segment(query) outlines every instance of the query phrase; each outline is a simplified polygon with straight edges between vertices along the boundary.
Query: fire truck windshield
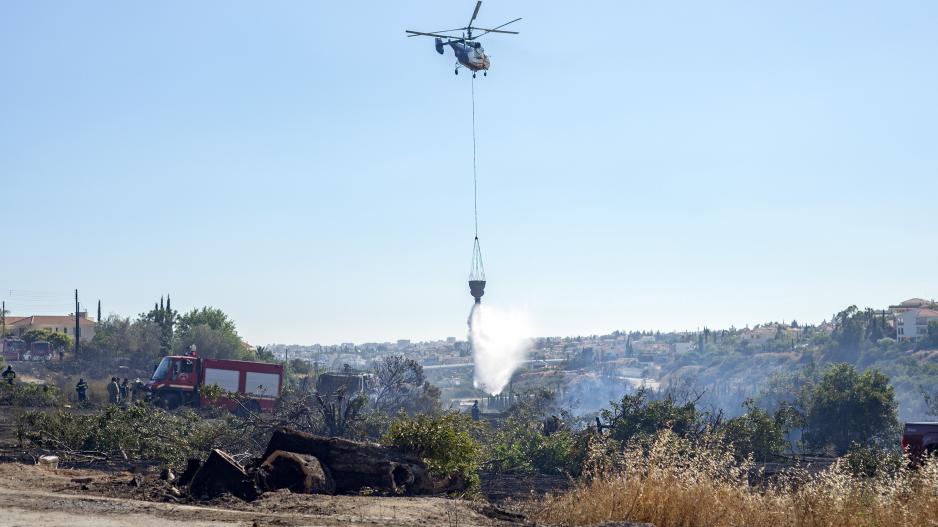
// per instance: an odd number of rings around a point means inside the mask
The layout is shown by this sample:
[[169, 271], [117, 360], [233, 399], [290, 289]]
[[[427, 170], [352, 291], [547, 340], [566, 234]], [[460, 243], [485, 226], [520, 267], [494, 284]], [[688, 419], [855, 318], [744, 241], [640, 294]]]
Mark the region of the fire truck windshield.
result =
[[156, 381], [165, 379], [170, 366], [171, 360], [169, 357], [164, 357], [161, 361], [151, 377], [151, 380]]

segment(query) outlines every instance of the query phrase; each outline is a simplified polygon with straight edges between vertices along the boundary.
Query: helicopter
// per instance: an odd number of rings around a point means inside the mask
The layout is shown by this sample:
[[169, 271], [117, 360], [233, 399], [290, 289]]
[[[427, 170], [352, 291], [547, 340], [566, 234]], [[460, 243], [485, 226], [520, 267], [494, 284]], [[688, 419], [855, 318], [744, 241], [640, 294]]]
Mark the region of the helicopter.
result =
[[[468, 25], [461, 28], [431, 32], [421, 32], [409, 30], [405, 30], [409, 37], [420, 36], [429, 36], [435, 38], [435, 49], [440, 55], [444, 54], [444, 45], [449, 45], [454, 51], [457, 60], [454, 71], [457, 76], [460, 68], [464, 67], [473, 72], [473, 79], [478, 71], [483, 71], [483, 76], [487, 76], [487, 71], [490, 67], [491, 63], [490, 57], [486, 54], [481, 44], [475, 40], [489, 33], [516, 34], [519, 32], [500, 29], [522, 19], [517, 18], [491, 29], [476, 27], [472, 25], [478, 14], [483, 1], [479, 0], [476, 4]], [[460, 36], [447, 35], [446, 33], [461, 32]], [[473, 30], [483, 31], [473, 38]]]

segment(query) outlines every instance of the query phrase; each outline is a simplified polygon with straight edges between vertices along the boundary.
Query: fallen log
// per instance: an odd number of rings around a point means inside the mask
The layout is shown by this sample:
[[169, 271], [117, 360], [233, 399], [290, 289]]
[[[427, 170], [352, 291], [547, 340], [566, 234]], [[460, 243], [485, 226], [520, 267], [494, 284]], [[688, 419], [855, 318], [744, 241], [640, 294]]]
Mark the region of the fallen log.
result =
[[335, 484], [328, 469], [322, 466], [316, 458], [310, 455], [288, 452], [277, 450], [267, 457], [257, 471], [256, 478], [261, 488], [266, 491], [280, 490], [285, 488], [295, 493], [316, 494], [335, 494]]
[[282, 428], [273, 434], [264, 455], [265, 460], [277, 450], [313, 456], [330, 471], [334, 481], [336, 492], [356, 492], [365, 488], [410, 494], [425, 494], [434, 492], [434, 485], [426, 465], [418, 456], [407, 454], [398, 450], [371, 443], [360, 442], [339, 438], [329, 438]]
[[213, 449], [209, 456], [192, 478], [189, 488], [190, 495], [197, 498], [212, 498], [224, 493], [228, 492], [242, 499], [250, 501], [257, 497], [257, 490], [252, 479], [248, 477], [244, 469], [237, 461], [221, 450]]

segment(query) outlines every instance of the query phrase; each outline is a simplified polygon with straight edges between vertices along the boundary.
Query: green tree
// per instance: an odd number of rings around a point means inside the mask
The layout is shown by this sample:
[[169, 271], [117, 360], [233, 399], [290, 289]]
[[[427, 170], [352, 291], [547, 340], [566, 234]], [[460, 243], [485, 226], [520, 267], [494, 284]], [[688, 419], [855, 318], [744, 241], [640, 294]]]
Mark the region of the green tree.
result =
[[424, 459], [431, 471], [439, 477], [447, 477], [458, 475], [465, 479], [470, 489], [476, 489], [479, 485], [478, 469], [484, 453], [481, 443], [476, 439], [481, 433], [480, 424], [464, 414], [457, 412], [448, 412], [438, 415], [420, 415], [414, 418], [402, 417], [392, 423], [388, 432], [383, 439], [383, 443], [419, 456]]
[[199, 309], [194, 309], [178, 317], [178, 331], [181, 333], [186, 333], [196, 326], [205, 325], [214, 330], [222, 331], [228, 333], [236, 333], [236, 327], [234, 323], [225, 312], [217, 308], [207, 306]]
[[[295, 373], [299, 375], [306, 375], [312, 372], [311, 363], [306, 360], [297, 358], [290, 360], [289, 365], [291, 370]], [[258, 345], [258, 349], [262, 348]]]
[[626, 442], [637, 436], [650, 436], [665, 428], [670, 428], [679, 436], [683, 437], [700, 433], [703, 428], [702, 416], [697, 412], [695, 401], [678, 402], [671, 394], [659, 400], [651, 400], [647, 389], [641, 388], [636, 393], [624, 395], [620, 401], [611, 401], [611, 408], [601, 410], [600, 415], [610, 430], [612, 439], [622, 442]]
[[158, 324], [146, 318], [134, 320], [117, 316], [111, 316], [103, 320], [99, 321], [90, 345], [85, 347], [84, 359], [95, 360], [101, 360], [107, 358], [115, 359], [119, 358], [127, 359], [132, 367], [146, 369], [159, 362], [160, 358], [166, 354], [162, 341], [162, 331]]
[[26, 332], [21, 337], [26, 343], [28, 345], [38, 341], [47, 341], [52, 332], [51, 330], [43, 328], [44, 329], [33, 329]]
[[175, 346], [175, 354], [187, 354], [191, 345], [196, 345], [199, 355], [212, 358], [233, 359], [253, 359], [253, 354], [244, 344], [237, 333], [216, 329], [204, 324], [199, 324], [179, 333]]
[[260, 361], [267, 362], [271, 362], [275, 361], [275, 357], [272, 350], [271, 350], [266, 346], [256, 346], [255, 351], [254, 349], [255, 360]]
[[195, 344], [200, 355], [216, 358], [243, 359], [254, 359], [254, 352], [248, 348], [237, 333], [234, 322], [220, 309], [207, 306], [199, 309], [194, 309], [178, 317], [176, 332], [175, 351], [181, 354], [186, 353], [191, 345]]
[[65, 350], [73, 348], [74, 341], [72, 337], [64, 333], [58, 333], [52, 332], [47, 339], [55, 350]]
[[64, 333], [54, 332], [46, 327], [41, 329], [33, 329], [25, 333], [21, 338], [28, 344], [39, 341], [47, 341], [52, 345], [53, 349], [67, 349], [72, 346], [74, 342], [71, 337]]
[[416, 361], [403, 356], [387, 356], [377, 361], [374, 366], [374, 372], [376, 385], [373, 402], [375, 408], [386, 413], [395, 414], [402, 410], [411, 415], [419, 413], [429, 413], [437, 411], [441, 408], [440, 397], [440, 390], [428, 382], [425, 377], [422, 366]]
[[34, 342], [43, 341], [48, 341], [54, 350], [64, 350], [68, 349], [73, 345], [74, 341], [70, 336], [64, 333], [54, 332], [46, 327], [41, 329], [33, 329], [23, 334], [22, 338], [28, 345]]
[[747, 399], [742, 405], [747, 409], [743, 415], [730, 419], [723, 424], [722, 431], [726, 440], [732, 444], [739, 458], [744, 458], [751, 454], [756, 461], [765, 461], [782, 452], [785, 446], [784, 434], [786, 426], [786, 414], [781, 408], [774, 416], [757, 406], [752, 399]]
[[141, 319], [154, 323], [160, 330], [160, 347], [162, 354], [169, 354], [173, 348], [174, 342], [174, 329], [176, 322], [179, 317], [177, 312], [171, 308], [171, 300], [167, 294], [165, 305], [162, 296], [158, 304], [154, 303], [154, 308], [149, 312], [141, 315]]
[[896, 439], [898, 430], [897, 404], [894, 390], [887, 376], [874, 369], [859, 374], [852, 365], [842, 363], [829, 366], [822, 374], [819, 382], [804, 394], [803, 408], [805, 413], [804, 442], [807, 447], [817, 450], [832, 449], [839, 454], [845, 453], [853, 443], [863, 446], [888, 446]]
[[848, 362], [855, 363], [861, 351], [861, 345], [865, 342], [869, 343], [869, 330], [872, 320], [871, 316], [872, 310], [861, 311], [854, 305], [836, 314], [833, 320], [834, 328], [831, 335], [834, 344], [829, 351], [830, 360], [837, 362]]
[[572, 473], [579, 472], [575, 457], [576, 438], [560, 417], [552, 414], [555, 404], [555, 396], [547, 390], [538, 390], [526, 393], [519, 397], [519, 402], [511, 407], [505, 420], [497, 429], [489, 447], [491, 462], [495, 470], [504, 471], [555, 474], [563, 472]]

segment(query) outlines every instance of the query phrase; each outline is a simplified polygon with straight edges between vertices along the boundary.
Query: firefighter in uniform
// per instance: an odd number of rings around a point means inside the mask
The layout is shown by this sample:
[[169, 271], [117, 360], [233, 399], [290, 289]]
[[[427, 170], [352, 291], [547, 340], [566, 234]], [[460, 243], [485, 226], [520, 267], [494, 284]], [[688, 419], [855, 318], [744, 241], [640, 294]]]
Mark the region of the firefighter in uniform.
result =
[[109, 403], [114, 404], [119, 404], [120, 400], [120, 390], [117, 379], [116, 377], [112, 377], [110, 382], [107, 387], [109, 398]]
[[77, 398], [79, 402], [86, 402], [86, 394], [88, 387], [87, 382], [81, 377], [76, 385]]
[[12, 367], [12, 365], [8, 365], [6, 370], [3, 372], [2, 376], [3, 380], [9, 385], [13, 385], [16, 374]]

